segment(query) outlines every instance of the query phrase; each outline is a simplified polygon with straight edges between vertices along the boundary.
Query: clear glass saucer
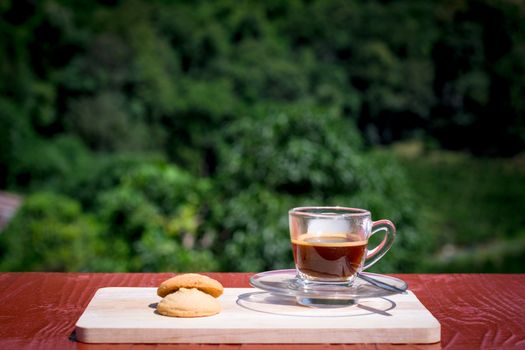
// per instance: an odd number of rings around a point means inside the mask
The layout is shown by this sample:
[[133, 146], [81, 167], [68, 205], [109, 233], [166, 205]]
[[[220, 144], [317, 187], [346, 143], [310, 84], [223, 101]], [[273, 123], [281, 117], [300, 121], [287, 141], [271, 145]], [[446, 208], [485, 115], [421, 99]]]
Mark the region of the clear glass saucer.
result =
[[393, 277], [379, 274], [369, 273], [360, 273], [379, 282], [378, 285], [371, 284], [358, 276], [351, 285], [342, 283], [333, 284], [305, 282], [298, 277], [295, 269], [288, 269], [286, 270], [276, 270], [259, 273], [250, 278], [250, 283], [252, 286], [274, 294], [296, 297], [298, 303], [303, 305], [321, 307], [331, 307], [346, 306], [356, 304], [359, 299], [380, 297], [384, 297], [401, 293], [378, 286], [382, 283], [393, 286], [404, 292], [408, 287], [407, 283], [400, 279]]

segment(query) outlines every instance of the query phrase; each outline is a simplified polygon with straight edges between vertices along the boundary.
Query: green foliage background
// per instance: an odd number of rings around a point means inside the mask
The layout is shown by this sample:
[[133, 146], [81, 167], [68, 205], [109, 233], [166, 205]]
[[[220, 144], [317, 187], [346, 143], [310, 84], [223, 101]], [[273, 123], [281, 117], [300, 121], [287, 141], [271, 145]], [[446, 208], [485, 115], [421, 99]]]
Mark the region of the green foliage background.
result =
[[[393, 272], [436, 271], [523, 271], [515, 261], [525, 256], [523, 219], [503, 213], [486, 218], [485, 213], [521, 208], [525, 193], [522, 170], [505, 172], [507, 162], [442, 153], [439, 148], [466, 151], [475, 156], [512, 156], [522, 151], [525, 144], [525, 5], [515, 1], [495, 0], [418, 2], [410, 1], [143, 1], [11, 0], [0, 4], [0, 188], [24, 194], [24, 205], [6, 230], [0, 233], [0, 270], [104, 271], [259, 271], [293, 266], [288, 234], [287, 209], [302, 205], [337, 205], [369, 208], [375, 219], [386, 217], [395, 222], [400, 232], [393, 251], [374, 270]], [[416, 158], [377, 146], [414, 138], [423, 149]], [[486, 178], [468, 175], [468, 168], [487, 174]], [[480, 212], [471, 212], [478, 200], [486, 204]], [[471, 185], [470, 189], [451, 181], [458, 178]], [[448, 203], [451, 199], [459, 204], [453, 211]], [[513, 195], [495, 199], [501, 192]], [[443, 189], [453, 189], [446, 198]]]

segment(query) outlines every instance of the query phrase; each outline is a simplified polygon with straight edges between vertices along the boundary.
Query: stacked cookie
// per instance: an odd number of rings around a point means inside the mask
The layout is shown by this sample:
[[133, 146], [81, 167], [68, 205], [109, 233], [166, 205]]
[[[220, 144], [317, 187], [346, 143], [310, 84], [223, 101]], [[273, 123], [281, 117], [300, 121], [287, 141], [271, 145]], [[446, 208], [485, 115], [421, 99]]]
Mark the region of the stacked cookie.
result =
[[216, 298], [223, 294], [223, 287], [218, 281], [203, 275], [190, 273], [179, 275], [169, 279], [161, 283], [157, 290], [157, 294], [163, 298], [157, 305], [157, 312], [163, 315], [178, 317], [197, 317], [210, 316], [219, 313], [221, 310], [220, 302]]

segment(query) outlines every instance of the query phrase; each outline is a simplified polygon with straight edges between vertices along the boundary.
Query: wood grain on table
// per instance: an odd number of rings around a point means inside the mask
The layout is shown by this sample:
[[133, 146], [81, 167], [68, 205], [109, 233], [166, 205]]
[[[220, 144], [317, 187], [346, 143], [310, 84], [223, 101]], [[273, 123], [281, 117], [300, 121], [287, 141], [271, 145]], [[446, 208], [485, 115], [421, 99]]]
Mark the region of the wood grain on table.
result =
[[[525, 274], [395, 274], [409, 283], [409, 287], [432, 314], [440, 321], [442, 329], [441, 343], [427, 345], [349, 344], [321, 345], [331, 349], [430, 349], [525, 348]], [[174, 273], [46, 273], [28, 272], [24, 273], [0, 273], [0, 349], [108, 349], [108, 344], [86, 344], [75, 341], [73, 332], [76, 322], [97, 290], [103, 287], [155, 287]], [[217, 346], [206, 344], [112, 344], [110, 349], [211, 349]], [[320, 344], [289, 344], [285, 346], [278, 344], [220, 344], [219, 349], [318, 349]], [[210, 277], [217, 279], [226, 287], [249, 287], [249, 273], [208, 273]]]

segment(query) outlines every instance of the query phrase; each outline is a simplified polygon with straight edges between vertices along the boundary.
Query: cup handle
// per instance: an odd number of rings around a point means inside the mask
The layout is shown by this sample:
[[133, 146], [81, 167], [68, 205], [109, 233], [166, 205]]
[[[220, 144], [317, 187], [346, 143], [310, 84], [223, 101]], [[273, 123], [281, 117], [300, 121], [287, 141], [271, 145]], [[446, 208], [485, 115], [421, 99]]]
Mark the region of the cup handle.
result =
[[394, 225], [391, 221], [387, 220], [379, 220], [372, 223], [372, 232], [370, 237], [376, 233], [380, 231], [386, 231], [385, 236], [381, 243], [374, 248], [368, 251], [363, 269], [364, 270], [368, 268], [374, 264], [385, 255], [385, 253], [389, 250], [393, 243], [396, 235], [396, 229]]

